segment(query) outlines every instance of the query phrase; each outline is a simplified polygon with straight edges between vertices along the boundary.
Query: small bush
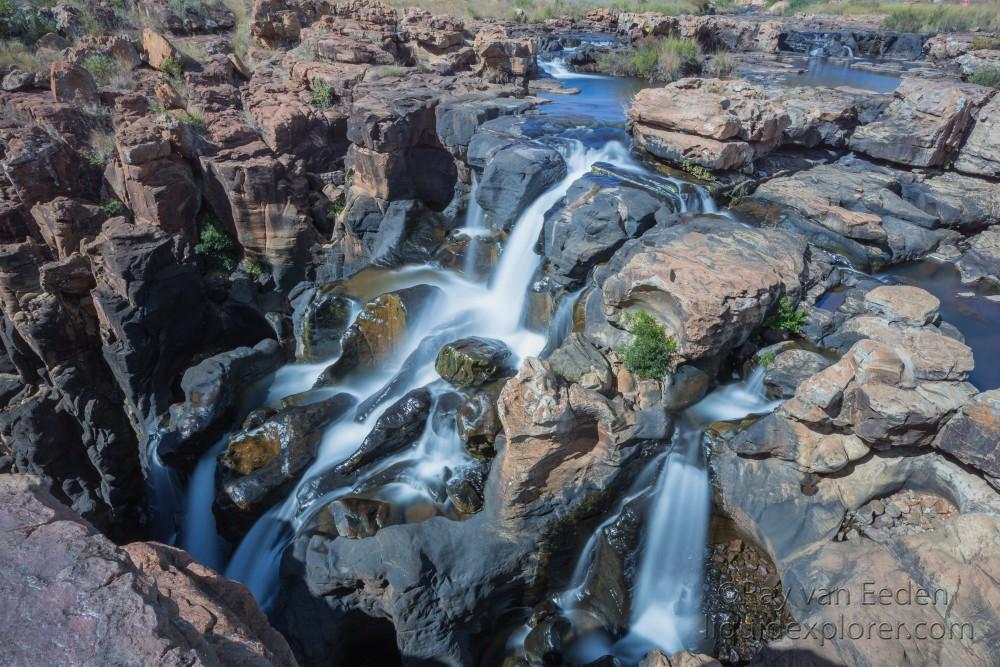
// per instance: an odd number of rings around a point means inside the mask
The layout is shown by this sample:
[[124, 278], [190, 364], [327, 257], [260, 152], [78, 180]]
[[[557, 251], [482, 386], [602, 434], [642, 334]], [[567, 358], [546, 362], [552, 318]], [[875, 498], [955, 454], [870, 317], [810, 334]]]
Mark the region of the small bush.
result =
[[242, 272], [255, 281], [259, 279], [264, 272], [262, 264], [256, 259], [245, 258], [241, 263], [240, 268]]
[[626, 328], [634, 337], [632, 341], [622, 346], [619, 352], [625, 367], [641, 379], [649, 379], [662, 380], [671, 367], [671, 355], [676, 351], [676, 342], [666, 335], [666, 327], [657, 323], [649, 313], [642, 311], [625, 314], [622, 321]]
[[1000, 88], [1000, 68], [994, 67], [980, 69], [967, 79], [969, 82], [980, 85], [989, 87]]
[[28, 44], [33, 44], [38, 38], [47, 33], [56, 31], [55, 25], [36, 6], [19, 6], [16, 0], [0, 0], [0, 39], [17, 38]]
[[639, 78], [651, 81], [671, 81], [684, 76], [697, 73], [701, 68], [702, 53], [700, 45], [692, 40], [671, 37], [649, 42], [630, 48], [611, 52], [600, 57], [598, 63], [598, 69], [613, 75]]
[[107, 84], [120, 68], [111, 56], [94, 54], [86, 57], [82, 63], [82, 65], [93, 77], [97, 83], [102, 85]]
[[118, 216], [123, 213], [125, 208], [123, 203], [116, 199], [108, 199], [101, 202], [100, 207], [105, 215], [110, 218]]
[[97, 166], [103, 166], [111, 160], [117, 151], [115, 136], [112, 132], [104, 129], [96, 129], [90, 133], [89, 140], [90, 149], [82, 153], [85, 160], [90, 164]]
[[310, 103], [315, 107], [323, 109], [328, 108], [332, 105], [334, 97], [334, 90], [330, 83], [323, 79], [317, 78], [312, 80], [311, 89], [312, 89]]
[[180, 62], [174, 58], [167, 58], [160, 66], [160, 71], [169, 78], [173, 80], [180, 80], [183, 75], [183, 68]]
[[682, 170], [700, 180], [710, 182], [714, 180], [713, 174], [707, 168], [684, 159], [681, 165]]
[[776, 354], [774, 350], [769, 350], [758, 356], [758, 362], [761, 367], [765, 369], [769, 368], [773, 363], [776, 357]]
[[335, 201], [330, 203], [327, 209], [327, 216], [330, 221], [335, 221], [336, 219], [345, 208], [345, 204], [339, 201]]
[[184, 111], [180, 117], [181, 121], [201, 134], [207, 130], [207, 124], [203, 114], [196, 112]]
[[220, 271], [230, 272], [236, 267], [235, 256], [235, 249], [233, 241], [223, 230], [218, 222], [208, 215], [203, 215], [200, 221], [199, 243], [195, 247], [195, 252], [204, 258], [209, 269]]
[[765, 326], [776, 331], [783, 331], [795, 335], [801, 334], [805, 321], [806, 315], [806, 311], [800, 308], [793, 307], [788, 299], [783, 297], [779, 302], [777, 312], [765, 322]]

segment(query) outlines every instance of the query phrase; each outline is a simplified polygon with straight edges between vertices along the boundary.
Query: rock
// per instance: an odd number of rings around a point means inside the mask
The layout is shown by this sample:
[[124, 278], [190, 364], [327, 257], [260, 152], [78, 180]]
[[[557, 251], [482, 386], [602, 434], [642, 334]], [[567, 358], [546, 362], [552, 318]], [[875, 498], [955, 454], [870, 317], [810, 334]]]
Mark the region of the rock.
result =
[[502, 116], [521, 114], [535, 106], [532, 101], [513, 98], [484, 98], [476, 97], [461, 97], [451, 100], [443, 101], [435, 108], [435, 131], [440, 143], [457, 158], [466, 159], [469, 143], [477, 129], [484, 123]]
[[782, 233], [767, 233], [741, 227], [725, 220], [702, 216], [677, 227], [655, 228], [639, 239], [625, 244], [614, 261], [617, 270], [603, 284], [603, 306], [609, 320], [616, 323], [624, 311], [645, 310], [667, 327], [667, 334], [677, 342], [677, 354], [683, 359], [690, 360], [715, 356], [740, 345], [763, 323], [771, 309], [784, 294], [795, 300], [804, 266], [804, 240]]
[[556, 149], [533, 142], [529, 143], [517, 143], [501, 148], [492, 154], [479, 181], [476, 199], [487, 215], [490, 224], [497, 227], [510, 228], [529, 205], [553, 185], [565, 177], [567, 168], [563, 157]]
[[99, 232], [105, 216], [101, 208], [82, 199], [63, 197], [57, 197], [49, 202], [37, 204], [31, 208], [31, 216], [39, 235], [57, 257], [64, 258], [79, 250], [80, 242], [83, 238], [95, 236]]
[[990, 228], [975, 236], [971, 241], [968, 249], [957, 262], [957, 266], [960, 272], [962, 283], [967, 284], [979, 283], [989, 287], [1000, 288], [1000, 229]]
[[536, 46], [534, 39], [513, 37], [507, 29], [499, 26], [491, 26], [476, 33], [473, 43], [473, 48], [477, 56], [478, 66], [476, 73], [492, 82], [505, 83], [518, 80], [524, 83], [536, 73], [537, 66], [535, 54]]
[[569, 334], [560, 346], [549, 356], [548, 360], [554, 373], [568, 382], [578, 384], [585, 388], [604, 393], [612, 387], [613, 380], [610, 367], [606, 358], [585, 334], [573, 332]]
[[347, 475], [355, 472], [362, 467], [382, 459], [415, 443], [421, 436], [426, 425], [432, 403], [432, 397], [428, 388], [418, 388], [409, 392], [393, 404], [377, 419], [373, 428], [356, 451], [334, 469], [338, 474]]
[[1000, 461], [997, 446], [1000, 441], [1000, 390], [992, 390], [978, 394], [968, 403], [962, 406], [955, 415], [951, 417], [937, 435], [933, 444], [937, 448], [950, 454], [959, 460], [980, 470], [992, 477], [1000, 477]]
[[288, 407], [269, 415], [251, 413], [244, 425], [244, 429], [230, 438], [225, 451], [219, 457], [219, 468], [222, 482], [213, 507], [220, 533], [235, 543], [269, 506], [281, 500], [294, 482], [314, 459], [325, 428], [348, 411], [356, 402], [353, 396], [341, 393], [314, 403]]
[[180, 383], [185, 401], [172, 404], [169, 410], [169, 422], [160, 438], [157, 450], [162, 459], [172, 465], [191, 464], [211, 446], [231, 419], [244, 390], [280, 367], [283, 359], [278, 342], [272, 339], [265, 339], [252, 348], [242, 347], [210, 357], [185, 371]]
[[646, 654], [640, 663], [638, 667], [721, 667], [721, 663], [717, 660], [709, 656], [701, 654], [696, 654], [686, 651], [679, 651], [668, 658], [664, 653], [658, 650], [654, 650]]
[[293, 319], [294, 335], [297, 347], [296, 357], [303, 360], [314, 361], [330, 358], [340, 351], [340, 339], [350, 325], [355, 311], [354, 301], [336, 290], [336, 284], [330, 284], [308, 289], [300, 295], [298, 300], [293, 300], [294, 310]]
[[654, 222], [654, 215], [664, 202], [646, 190], [623, 183], [606, 176], [588, 174], [574, 182], [567, 193], [564, 206], [557, 214], [546, 217], [543, 230], [543, 246], [546, 259], [546, 272], [577, 284], [582, 281], [593, 266], [610, 258], [625, 240], [642, 235]]
[[444, 346], [440, 351], [435, 362], [435, 369], [444, 380], [457, 388], [476, 387], [482, 385], [506, 368], [511, 352], [503, 341], [478, 337], [470, 337], [457, 340]]
[[26, 71], [15, 68], [5, 75], [0, 83], [0, 88], [8, 92], [16, 92], [29, 89], [35, 86], [36, 82], [36, 78], [34, 72]]
[[[4, 661], [13, 666], [44, 664], [106, 664], [111, 661], [133, 664], [194, 665], [279, 665], [291, 667], [297, 664], [285, 640], [271, 626], [247, 589], [194, 562], [185, 552], [162, 544], [138, 542], [119, 548], [53, 498], [39, 479], [28, 475], [1, 475], [0, 494], [5, 511], [0, 519], [0, 589], [4, 606], [16, 605], [17, 611], [3, 610], [12, 619], [5, 627], [5, 635], [10, 641]], [[64, 618], [76, 619], [71, 628], [62, 622]]]
[[80, 197], [93, 201], [97, 199], [100, 187], [99, 171], [86, 164], [66, 142], [56, 139], [40, 126], [32, 125], [22, 130], [0, 130], [0, 143], [4, 151], [0, 164], [18, 199], [26, 210], [38, 203], [48, 202], [59, 196]]
[[788, 114], [790, 121], [783, 134], [783, 142], [808, 147], [823, 145], [835, 148], [844, 147], [854, 129], [878, 114], [891, 101], [891, 96], [866, 93], [852, 89], [805, 86], [788, 89], [781, 87], [769, 88], [764, 91], [777, 106]]
[[676, 368], [667, 378], [663, 385], [661, 400], [664, 408], [671, 413], [678, 413], [700, 401], [708, 392], [713, 380], [710, 374], [692, 364], [683, 364]]
[[496, 403], [505, 381], [501, 378], [487, 385], [467, 398], [459, 405], [455, 415], [455, 421], [459, 435], [468, 453], [475, 458], [490, 459], [495, 455], [494, 443], [501, 429]]
[[894, 93], [894, 100], [879, 117], [872, 122], [857, 129], [852, 136], [849, 144], [851, 149], [875, 158], [917, 167], [943, 166], [958, 149], [966, 131], [977, 110], [989, 97], [988, 89], [973, 85], [905, 77]]
[[165, 36], [153, 29], [148, 27], [143, 29], [141, 39], [142, 49], [150, 66], [158, 70], [162, 69], [164, 63], [171, 61], [180, 64], [183, 58], [178, 50]]
[[455, 509], [464, 514], [470, 515], [479, 512], [483, 506], [484, 489], [488, 468], [486, 464], [476, 463], [461, 467], [446, 481], [446, 490], [448, 497]]
[[373, 500], [359, 497], [345, 496], [327, 506], [327, 510], [333, 518], [338, 535], [350, 539], [356, 539], [370, 537], [383, 527], [388, 524], [389, 512], [388, 504], [378, 500]]
[[995, 96], [981, 108], [974, 122], [973, 128], [959, 154], [955, 164], [957, 170], [967, 173], [994, 178], [1000, 176], [1000, 120], [1000, 97]]
[[250, 23], [250, 33], [264, 48], [273, 48], [298, 42], [302, 27], [298, 13], [284, 0], [254, 0], [251, 10]]
[[64, 62], [56, 62], [51, 65], [51, 91], [55, 102], [74, 102], [78, 104], [93, 104], [98, 100], [97, 87], [91, 74], [83, 67]]
[[877, 287], [864, 295], [864, 306], [867, 311], [890, 322], [917, 327], [935, 323], [938, 319], [939, 299], [923, 289], [915, 287], [898, 285]]
[[808, 350], [792, 349], [780, 352], [766, 368], [764, 376], [765, 394], [772, 400], [791, 398], [801, 383], [831, 365], [831, 361], [820, 354]]
[[383, 294], [367, 303], [340, 339], [341, 355], [333, 364], [326, 368], [317, 381], [317, 386], [332, 384], [352, 371], [369, 366], [384, 359], [396, 351], [405, 338], [406, 332], [428, 307], [432, 307], [440, 290], [433, 286], [419, 285]]
[[637, 144], [660, 158], [680, 165], [686, 161], [713, 170], [743, 169], [751, 166], [754, 158], [762, 156], [781, 143], [783, 133], [792, 121], [777, 105], [766, 98], [762, 88], [740, 81], [724, 81], [712, 79], [685, 78], [661, 88], [647, 88], [636, 94], [628, 115]]

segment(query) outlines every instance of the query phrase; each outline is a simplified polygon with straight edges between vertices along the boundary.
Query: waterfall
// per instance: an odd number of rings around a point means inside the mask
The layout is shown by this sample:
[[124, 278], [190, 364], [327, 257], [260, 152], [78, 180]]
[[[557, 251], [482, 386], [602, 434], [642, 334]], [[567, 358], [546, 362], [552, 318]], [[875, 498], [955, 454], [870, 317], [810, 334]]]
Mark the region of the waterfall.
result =
[[486, 231], [484, 211], [476, 199], [478, 188], [478, 176], [473, 172], [466, 213], [465, 224], [462, 230], [468, 237], [468, 243], [464, 260], [464, 272], [467, 276], [474, 277], [477, 258], [480, 235]]
[[575, 307], [583, 290], [581, 289], [575, 292], [564, 294], [551, 317], [548, 329], [547, 343], [540, 355], [545, 358], [558, 348], [565, 339], [573, 331], [573, 320]]
[[217, 532], [214, 514], [212, 508], [215, 492], [215, 477], [218, 456], [225, 450], [230, 433], [226, 433], [197, 463], [189, 481], [182, 527], [180, 535], [180, 546], [192, 555], [195, 559], [211, 568], [219, 570], [225, 565], [224, 557], [225, 547]]
[[173, 544], [177, 529], [177, 512], [180, 502], [177, 475], [172, 469], [164, 465], [158, 453], [160, 438], [159, 429], [152, 420], [147, 426], [146, 431], [149, 435], [146, 445], [146, 484], [149, 501], [148, 505], [151, 517], [150, 526], [155, 539], [164, 543]]

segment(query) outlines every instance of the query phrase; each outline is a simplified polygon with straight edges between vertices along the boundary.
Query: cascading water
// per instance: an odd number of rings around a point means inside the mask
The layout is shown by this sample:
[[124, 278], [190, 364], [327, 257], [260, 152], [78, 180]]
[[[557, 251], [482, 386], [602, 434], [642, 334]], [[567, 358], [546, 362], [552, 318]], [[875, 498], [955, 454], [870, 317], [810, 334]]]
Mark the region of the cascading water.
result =
[[476, 197], [478, 189], [478, 177], [473, 173], [470, 191], [468, 197], [468, 202], [464, 227], [460, 230], [468, 236], [468, 243], [464, 260], [464, 273], [468, 276], [473, 276], [478, 258], [479, 237], [486, 231], [485, 214]]

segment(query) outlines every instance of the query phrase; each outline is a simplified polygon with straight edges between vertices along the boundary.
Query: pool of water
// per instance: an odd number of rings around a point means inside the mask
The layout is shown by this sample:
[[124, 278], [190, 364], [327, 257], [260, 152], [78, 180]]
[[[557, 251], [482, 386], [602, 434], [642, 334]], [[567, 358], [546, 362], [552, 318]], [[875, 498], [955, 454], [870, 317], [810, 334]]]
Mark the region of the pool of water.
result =
[[543, 112], [547, 115], [561, 118], [587, 126], [596, 124], [624, 127], [625, 121], [625, 112], [630, 105], [632, 96], [643, 88], [649, 86], [648, 82], [637, 79], [571, 72], [565, 65], [561, 55], [552, 60], [540, 62], [541, 69], [550, 77], [558, 78], [565, 87], [579, 89], [579, 93], [570, 95], [543, 93], [538, 96], [551, 101], [543, 107]]
[[988, 299], [988, 294], [960, 282], [960, 275], [954, 264], [930, 259], [889, 267], [879, 275], [888, 278], [888, 282], [897, 282], [920, 287], [932, 293], [941, 301], [940, 312], [942, 319], [958, 328], [975, 354], [976, 365], [969, 381], [981, 390], [1000, 388], [1000, 364], [993, 363], [992, 355], [1000, 349], [1000, 302]]
[[880, 93], [888, 93], [894, 91], [902, 79], [897, 73], [873, 71], [865, 67], [867, 61], [822, 57], [801, 58], [801, 68], [782, 76], [783, 82], [792, 86], [817, 86], [836, 87], [845, 86]]

